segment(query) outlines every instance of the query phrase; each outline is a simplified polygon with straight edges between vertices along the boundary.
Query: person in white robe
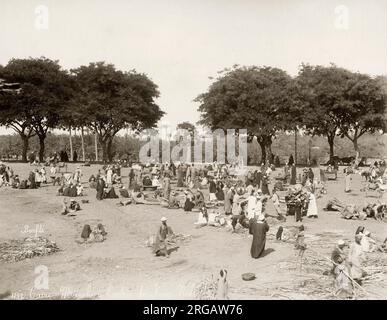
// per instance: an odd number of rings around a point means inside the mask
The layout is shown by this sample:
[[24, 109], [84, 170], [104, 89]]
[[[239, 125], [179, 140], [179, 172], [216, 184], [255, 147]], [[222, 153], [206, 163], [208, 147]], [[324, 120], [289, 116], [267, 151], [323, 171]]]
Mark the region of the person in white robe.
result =
[[317, 218], [318, 216], [318, 211], [317, 206], [316, 199], [315, 195], [311, 192], [309, 192], [309, 200], [307, 213], [307, 217], [312, 217]]
[[361, 283], [361, 279], [365, 274], [365, 273], [362, 268], [362, 265], [365, 259], [364, 253], [361, 244], [361, 240], [363, 236], [362, 234], [356, 234], [355, 237], [355, 242], [351, 244], [348, 257], [348, 261], [350, 268], [350, 275], [353, 279], [359, 283]]
[[112, 171], [111, 167], [108, 167], [106, 175], [106, 180], [107, 184], [111, 184], [110, 185], [112, 184], [112, 180], [113, 170]]

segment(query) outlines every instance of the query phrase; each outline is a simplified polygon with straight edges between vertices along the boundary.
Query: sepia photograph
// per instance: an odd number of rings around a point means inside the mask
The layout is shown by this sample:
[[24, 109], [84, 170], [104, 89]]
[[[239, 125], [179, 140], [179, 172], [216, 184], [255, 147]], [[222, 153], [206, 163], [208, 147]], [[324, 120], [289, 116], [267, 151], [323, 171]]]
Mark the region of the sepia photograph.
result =
[[[0, 0], [0, 300], [142, 300], [139, 315], [149, 316], [221, 315], [240, 318], [256, 308], [246, 300], [387, 300], [387, 0], [85, 0]], [[172, 301], [186, 301], [179, 306]]]

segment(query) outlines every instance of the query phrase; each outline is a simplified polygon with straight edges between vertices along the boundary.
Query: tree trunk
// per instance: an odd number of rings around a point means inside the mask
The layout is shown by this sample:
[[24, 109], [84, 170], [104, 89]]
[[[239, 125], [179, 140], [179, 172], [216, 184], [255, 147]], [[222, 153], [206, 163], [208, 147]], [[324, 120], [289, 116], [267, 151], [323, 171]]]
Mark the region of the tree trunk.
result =
[[356, 155], [356, 162], [359, 159], [360, 155], [360, 153], [358, 143], [358, 137], [356, 136], [354, 136], [353, 141], [354, 148]]
[[29, 137], [25, 135], [21, 135], [22, 143], [23, 143], [22, 150], [22, 160], [23, 162], [27, 162], [27, 156], [29, 144]]
[[98, 159], [98, 135], [99, 134], [95, 133], [95, 160], [97, 163]]
[[39, 160], [40, 162], [44, 162], [45, 145], [44, 143], [45, 139], [45, 136], [41, 136], [41, 135], [37, 138], [39, 138], [39, 143], [40, 147], [39, 154]]
[[113, 158], [113, 151], [112, 146], [113, 138], [109, 138], [106, 143], [106, 147], [107, 155], [106, 157], [109, 162], [112, 162]]
[[295, 152], [294, 161], [294, 165], [297, 165], [297, 142], [298, 130], [296, 127], [295, 132], [295, 146], [294, 150]]
[[73, 148], [72, 139], [72, 135], [71, 126], [69, 129], [69, 134], [70, 150], [70, 161], [73, 161]]
[[85, 153], [84, 138], [84, 129], [82, 126], [81, 131], [81, 137], [82, 153], [82, 161], [85, 162]]
[[260, 139], [257, 139], [258, 142], [261, 148], [261, 164], [266, 162], [266, 152], [265, 143], [261, 140], [260, 142]]
[[108, 152], [107, 149], [107, 145], [106, 141], [101, 141], [100, 139], [100, 143], [102, 148], [102, 160], [105, 164], [107, 161], [107, 156]]
[[332, 136], [328, 135], [328, 141], [330, 153], [329, 152], [330, 156], [330, 161], [333, 158], [334, 154], [334, 135]]

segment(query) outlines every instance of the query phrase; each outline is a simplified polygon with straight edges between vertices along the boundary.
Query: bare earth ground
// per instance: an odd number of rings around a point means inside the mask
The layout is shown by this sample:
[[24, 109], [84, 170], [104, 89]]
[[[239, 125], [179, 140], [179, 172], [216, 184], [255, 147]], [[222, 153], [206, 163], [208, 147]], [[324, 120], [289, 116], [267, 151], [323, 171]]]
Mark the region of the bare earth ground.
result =
[[[126, 207], [116, 207], [117, 199], [109, 199], [97, 202], [94, 190], [86, 189], [87, 195], [82, 199], [89, 199], [90, 203], [81, 205], [82, 209], [75, 218], [59, 215], [63, 198], [56, 195], [57, 188], [50, 185], [36, 190], [16, 190], [9, 188], [0, 188], [0, 242], [12, 239], [22, 239], [27, 235], [21, 231], [27, 226], [31, 229], [41, 223], [44, 232], [39, 235], [56, 242], [62, 251], [48, 256], [34, 258], [12, 263], [0, 262], [0, 293], [11, 290], [12, 298], [30, 299], [47, 298], [152, 299], [194, 299], [194, 289], [200, 281], [212, 275], [216, 277], [221, 268], [228, 269], [229, 294], [231, 299], [313, 299], [324, 298], [321, 292], [330, 293], [332, 280], [329, 276], [311, 272], [306, 265], [301, 270], [297, 265], [297, 253], [292, 244], [276, 241], [270, 236], [266, 243], [267, 254], [262, 258], [255, 260], [250, 257], [251, 238], [244, 234], [232, 234], [224, 228], [206, 227], [196, 229], [197, 212], [185, 214], [183, 210], [172, 210], [152, 205], [130, 205]], [[320, 218], [310, 220], [305, 218], [303, 222], [309, 247], [327, 257], [340, 237], [352, 241], [357, 225], [363, 225], [380, 241], [387, 236], [387, 224], [371, 220], [361, 221], [343, 220], [338, 212], [326, 212], [322, 210], [329, 198], [336, 197], [347, 203], [362, 204], [366, 201], [361, 189], [361, 179], [358, 174], [353, 176], [353, 193], [344, 194], [344, 177], [341, 172], [337, 181], [328, 181], [328, 194], [317, 200]], [[192, 240], [181, 245], [178, 251], [172, 253], [170, 258], [155, 258], [144, 242], [157, 230], [162, 216], [166, 216], [174, 232], [192, 236]], [[108, 237], [104, 243], [80, 244], [76, 242], [85, 223], [95, 225], [100, 222], [107, 227]], [[362, 298], [387, 299], [386, 273], [381, 281], [365, 282], [364, 289], [369, 293]], [[35, 268], [39, 265], [46, 265], [49, 271], [49, 290], [34, 290]], [[14, 171], [24, 178], [33, 167], [24, 164], [13, 164]], [[92, 173], [95, 174], [100, 166], [94, 165], [90, 167], [82, 167], [85, 182]], [[250, 271], [258, 275], [256, 280], [248, 282], [242, 280], [241, 275]], [[319, 256], [308, 250], [305, 254], [305, 261], [311, 261]], [[127, 184], [128, 169], [122, 169], [123, 183]], [[273, 215], [274, 209], [269, 200], [268, 213]], [[288, 217], [287, 225], [295, 225], [293, 217]], [[379, 254], [387, 266], [386, 254]], [[76, 165], [70, 164], [69, 171], [73, 172]], [[368, 197], [368, 202], [376, 201], [376, 198]], [[279, 225], [270, 226], [275, 232]], [[331, 266], [325, 263], [327, 270]]]

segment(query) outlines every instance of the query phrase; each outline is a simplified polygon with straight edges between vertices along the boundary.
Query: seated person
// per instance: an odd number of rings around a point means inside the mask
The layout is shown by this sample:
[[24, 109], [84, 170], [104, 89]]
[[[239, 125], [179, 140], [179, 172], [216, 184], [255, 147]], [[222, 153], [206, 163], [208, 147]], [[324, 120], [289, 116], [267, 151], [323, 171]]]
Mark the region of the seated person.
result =
[[28, 189], [28, 182], [27, 180], [23, 180], [20, 182], [19, 189]]
[[116, 173], [114, 173], [112, 177], [112, 183], [115, 184], [120, 184], [121, 182], [121, 177]]
[[92, 242], [90, 241], [98, 242], [102, 242], [106, 240], [106, 237], [107, 233], [105, 230], [104, 226], [100, 223], [99, 223], [96, 228], [94, 228], [92, 232], [91, 232], [87, 241]]
[[96, 179], [94, 175], [91, 175], [90, 179], [89, 177], [89, 187], [93, 189], [96, 189], [97, 184]]
[[121, 187], [119, 190], [120, 195], [125, 198], [130, 198], [130, 197], [129, 193], [127, 189], [124, 188], [126, 187]]
[[180, 207], [179, 202], [177, 199], [176, 194], [175, 190], [174, 192], [173, 190], [170, 195], [170, 196], [168, 204], [168, 208], [178, 208]]
[[15, 175], [14, 179], [13, 177], [12, 185], [11, 183], [12, 188], [19, 188], [21, 183], [20, 182], [19, 176], [18, 175]]
[[202, 192], [198, 189], [196, 189], [194, 195], [195, 206], [199, 208], [203, 207], [205, 205], [204, 196]]
[[102, 198], [107, 199], [111, 199], [118, 198], [118, 197], [115, 192], [114, 187], [108, 187], [110, 188], [106, 188], [104, 192], [104, 197]]
[[76, 197], [77, 195], [77, 187], [71, 183], [70, 184], [70, 185], [66, 187], [63, 188], [63, 196], [72, 197]]
[[200, 210], [198, 217], [198, 221], [194, 224], [204, 225], [207, 225], [209, 221], [209, 217], [207, 209], [204, 205]]
[[63, 201], [62, 211], [61, 214], [64, 215], [66, 215], [70, 213], [73, 213], [80, 210], [80, 206], [78, 202], [73, 199], [71, 199], [69, 204], [68, 205], [65, 198]]
[[131, 196], [134, 204], [152, 204], [150, 205], [156, 204], [160, 204], [160, 203], [157, 199], [149, 197], [140, 191], [137, 192], [133, 191]]
[[195, 206], [195, 204], [193, 200], [193, 195], [191, 195], [187, 193], [186, 194], [184, 205], [184, 211], [188, 212], [192, 211], [192, 210]]
[[249, 223], [247, 217], [247, 202], [245, 201], [246, 202], [241, 202], [240, 207], [240, 211], [238, 215], [233, 215], [232, 218], [232, 222], [231, 224], [233, 228], [233, 231], [235, 231], [235, 228], [238, 222], [242, 227], [247, 228], [249, 227]]
[[77, 196], [82, 196], [83, 194], [84, 187], [83, 189], [83, 187], [80, 183], [76, 186], [77, 190]]
[[146, 175], [143, 179], [142, 184], [143, 182], [143, 186], [152, 186], [152, 182], [149, 176], [150, 175]]
[[161, 185], [157, 176], [155, 175], [152, 180], [152, 186], [156, 187], [160, 187]]

